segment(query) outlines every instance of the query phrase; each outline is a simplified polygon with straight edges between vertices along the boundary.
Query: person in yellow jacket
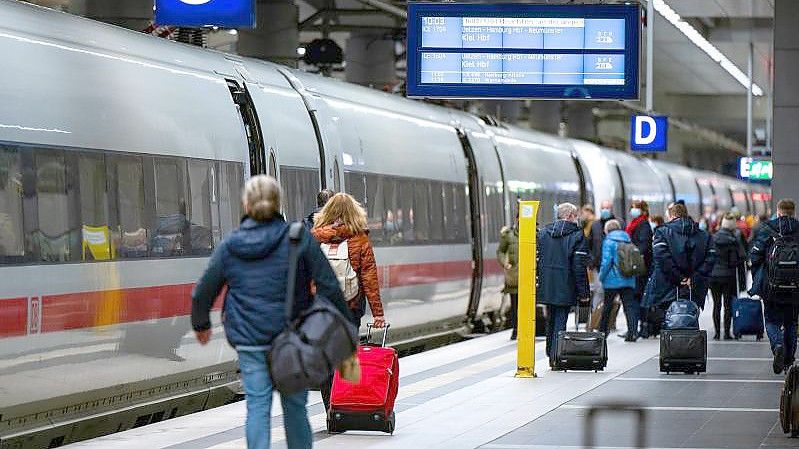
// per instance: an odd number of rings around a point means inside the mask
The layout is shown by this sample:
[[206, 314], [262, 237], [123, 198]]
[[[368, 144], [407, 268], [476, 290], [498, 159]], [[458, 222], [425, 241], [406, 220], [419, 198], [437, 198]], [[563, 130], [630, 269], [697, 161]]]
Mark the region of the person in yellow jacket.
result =
[[505, 285], [502, 292], [509, 294], [511, 302], [510, 309], [508, 312], [508, 320], [509, 324], [512, 328], [511, 340], [515, 340], [517, 336], [518, 325], [517, 320], [518, 298], [518, 273], [519, 229], [518, 227], [519, 219], [517, 210], [513, 226], [506, 226], [501, 229], [499, 246], [497, 250], [497, 259], [499, 264], [503, 267], [505, 275]]

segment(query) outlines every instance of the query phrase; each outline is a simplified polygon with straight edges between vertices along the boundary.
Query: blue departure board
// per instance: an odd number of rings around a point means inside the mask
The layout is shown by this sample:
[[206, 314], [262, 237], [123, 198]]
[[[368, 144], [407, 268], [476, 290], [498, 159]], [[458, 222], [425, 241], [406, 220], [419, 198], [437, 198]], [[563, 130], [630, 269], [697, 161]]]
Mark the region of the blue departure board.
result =
[[456, 98], [504, 98], [637, 99], [639, 87], [638, 71], [640, 30], [640, 13], [638, 5], [559, 5], [422, 3], [408, 2], [408, 72], [407, 95], [413, 97]]

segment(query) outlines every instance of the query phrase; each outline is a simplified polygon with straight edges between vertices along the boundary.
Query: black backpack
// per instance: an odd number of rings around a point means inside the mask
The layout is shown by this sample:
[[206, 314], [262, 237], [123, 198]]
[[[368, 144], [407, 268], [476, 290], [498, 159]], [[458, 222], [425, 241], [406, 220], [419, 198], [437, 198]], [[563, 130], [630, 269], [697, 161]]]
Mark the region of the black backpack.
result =
[[799, 293], [799, 239], [796, 234], [790, 234], [786, 235], [769, 228], [773, 242], [767, 256], [768, 287], [771, 294], [778, 293]]
[[617, 257], [619, 270], [624, 277], [636, 277], [648, 274], [647, 268], [643, 257], [637, 246], [631, 243], [617, 242]]
[[357, 347], [357, 330], [328, 300], [317, 295], [309, 308], [303, 311], [295, 321], [291, 319], [294, 301], [294, 295], [299, 254], [299, 243], [304, 230], [302, 223], [291, 223], [290, 228], [289, 266], [285, 306], [287, 326], [272, 342], [269, 354], [269, 371], [274, 388], [282, 394], [291, 394], [324, 384], [333, 374], [336, 367], [355, 352]]

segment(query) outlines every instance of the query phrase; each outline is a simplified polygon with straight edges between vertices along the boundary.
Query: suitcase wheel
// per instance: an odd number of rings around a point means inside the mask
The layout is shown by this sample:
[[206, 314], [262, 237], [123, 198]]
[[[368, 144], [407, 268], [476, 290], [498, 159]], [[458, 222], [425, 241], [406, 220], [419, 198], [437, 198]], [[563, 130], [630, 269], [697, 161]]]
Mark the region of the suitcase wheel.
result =
[[336, 420], [329, 418], [327, 420], [327, 425], [328, 433], [333, 434], [341, 433], [344, 431], [336, 425]]
[[795, 429], [791, 431], [791, 438], [795, 438], [799, 437], [799, 429]]
[[385, 432], [393, 435], [393, 433], [395, 429], [395, 413], [392, 411], [389, 417], [386, 421], [386, 425]]
[[761, 341], [764, 337], [764, 335], [762, 334], [758, 334], [756, 337], [756, 341]]

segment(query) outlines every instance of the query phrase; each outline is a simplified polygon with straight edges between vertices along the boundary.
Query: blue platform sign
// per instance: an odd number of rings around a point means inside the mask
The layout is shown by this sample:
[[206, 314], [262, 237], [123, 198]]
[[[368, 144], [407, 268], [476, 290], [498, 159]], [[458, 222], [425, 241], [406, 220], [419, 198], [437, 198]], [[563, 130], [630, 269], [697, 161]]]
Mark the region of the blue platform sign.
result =
[[215, 26], [225, 28], [255, 28], [255, 0], [155, 0], [155, 23], [159, 25], [167, 25], [189, 27], [196, 27]]
[[408, 2], [408, 73], [407, 92], [410, 97], [454, 98], [534, 98], [557, 99], [637, 99], [639, 92], [640, 9], [637, 4], [552, 5], [519, 3], [511, 4], [493, 4], [426, 2]]
[[662, 116], [633, 115], [631, 125], [631, 137], [630, 142], [632, 151], [637, 152], [667, 152], [668, 123], [668, 117]]

